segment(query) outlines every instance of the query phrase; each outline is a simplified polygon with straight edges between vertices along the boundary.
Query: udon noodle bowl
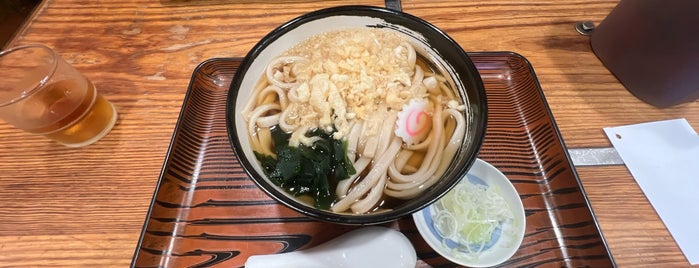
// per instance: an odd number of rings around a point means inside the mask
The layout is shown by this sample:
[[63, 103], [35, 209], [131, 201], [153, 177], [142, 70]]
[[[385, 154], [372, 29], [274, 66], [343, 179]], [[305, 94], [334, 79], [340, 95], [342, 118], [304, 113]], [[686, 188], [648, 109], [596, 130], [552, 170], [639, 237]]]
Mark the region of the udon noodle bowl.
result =
[[354, 28], [318, 34], [300, 43], [272, 60], [266, 68], [242, 112], [252, 148], [270, 180], [307, 204], [339, 213], [365, 214], [388, 210], [403, 200], [413, 198], [438, 181], [450, 164], [464, 138], [465, 128], [465, 106], [447, 79], [404, 38], [393, 31], [371, 28]]

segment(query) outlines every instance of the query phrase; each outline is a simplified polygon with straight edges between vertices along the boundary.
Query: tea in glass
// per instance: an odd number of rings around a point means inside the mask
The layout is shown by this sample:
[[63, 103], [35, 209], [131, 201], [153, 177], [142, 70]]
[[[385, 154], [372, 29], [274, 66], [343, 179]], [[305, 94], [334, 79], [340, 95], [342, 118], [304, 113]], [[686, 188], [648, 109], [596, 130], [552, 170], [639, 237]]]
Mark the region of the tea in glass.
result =
[[113, 105], [98, 93], [94, 85], [88, 79], [62, 59], [51, 49], [42, 45], [28, 45], [11, 49], [0, 53], [0, 77], [5, 77], [5, 81], [0, 81], [0, 118], [13, 125], [28, 132], [42, 135], [67, 146], [75, 147], [84, 146], [95, 142], [107, 134], [113, 127], [116, 121], [117, 113]]

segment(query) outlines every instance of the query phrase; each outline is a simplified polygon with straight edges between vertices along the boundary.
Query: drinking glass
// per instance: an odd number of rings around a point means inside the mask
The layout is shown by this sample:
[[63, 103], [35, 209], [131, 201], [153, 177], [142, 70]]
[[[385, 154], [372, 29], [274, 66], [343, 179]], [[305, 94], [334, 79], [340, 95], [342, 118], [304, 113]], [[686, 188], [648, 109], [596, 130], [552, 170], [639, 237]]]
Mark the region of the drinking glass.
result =
[[117, 118], [115, 106], [98, 93], [92, 82], [69, 64], [53, 50], [46, 46], [38, 44], [30, 44], [9, 49], [0, 53], [0, 118], [13, 126], [31, 133], [42, 135], [61, 144], [71, 147], [80, 147], [96, 142], [107, 134], [113, 127]]

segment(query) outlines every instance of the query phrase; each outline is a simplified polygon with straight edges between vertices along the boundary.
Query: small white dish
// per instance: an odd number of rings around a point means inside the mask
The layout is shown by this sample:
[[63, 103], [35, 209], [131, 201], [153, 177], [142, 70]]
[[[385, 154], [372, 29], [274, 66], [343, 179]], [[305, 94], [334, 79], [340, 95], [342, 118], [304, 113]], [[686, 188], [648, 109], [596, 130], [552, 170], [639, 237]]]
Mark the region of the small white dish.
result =
[[470, 183], [477, 185], [484, 185], [488, 188], [498, 189], [498, 193], [502, 197], [512, 213], [513, 220], [499, 223], [490, 236], [490, 240], [484, 244], [482, 251], [475, 256], [464, 252], [469, 245], [465, 241], [459, 242], [449, 238], [444, 239], [434, 224], [437, 202], [412, 215], [419, 232], [430, 247], [447, 259], [457, 264], [472, 267], [487, 267], [500, 264], [511, 258], [519, 248], [524, 237], [526, 222], [523, 205], [518, 193], [507, 177], [496, 168], [481, 159], [477, 159], [466, 176], [458, 184]]

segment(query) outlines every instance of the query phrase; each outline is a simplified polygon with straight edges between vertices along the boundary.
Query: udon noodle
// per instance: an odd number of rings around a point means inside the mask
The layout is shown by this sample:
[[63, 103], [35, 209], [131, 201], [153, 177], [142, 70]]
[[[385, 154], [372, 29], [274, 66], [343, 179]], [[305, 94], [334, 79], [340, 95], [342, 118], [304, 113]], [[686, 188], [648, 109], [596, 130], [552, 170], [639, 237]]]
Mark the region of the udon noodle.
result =
[[383, 206], [387, 199], [410, 199], [437, 182], [447, 168], [462, 142], [465, 131], [464, 106], [445, 78], [420, 56], [412, 45], [399, 35], [386, 30], [363, 28], [324, 33], [310, 38], [287, 51], [270, 62], [243, 111], [254, 152], [274, 157], [275, 151], [271, 136], [271, 129], [278, 128], [290, 134], [289, 146], [312, 146], [319, 138], [307, 135], [310, 131], [320, 129], [346, 144], [346, 154], [356, 172], [348, 178], [340, 181], [335, 188], [336, 198], [329, 210], [340, 213], [365, 213], [392, 208]]

